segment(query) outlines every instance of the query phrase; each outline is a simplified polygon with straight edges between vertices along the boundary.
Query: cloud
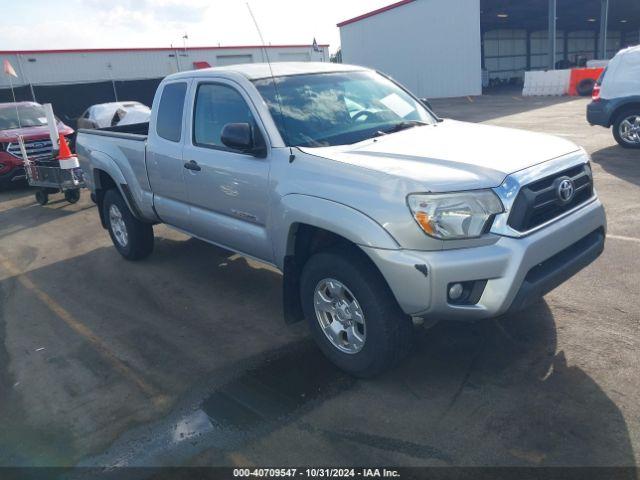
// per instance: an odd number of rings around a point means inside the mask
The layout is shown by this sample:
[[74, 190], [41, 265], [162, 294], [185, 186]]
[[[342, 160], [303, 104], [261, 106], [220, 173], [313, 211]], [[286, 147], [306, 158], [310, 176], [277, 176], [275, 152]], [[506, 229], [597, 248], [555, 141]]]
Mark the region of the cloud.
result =
[[131, 21], [139, 20], [178, 23], [198, 23], [211, 6], [211, 1], [199, 0], [184, 1], [180, 0], [114, 0], [107, 2], [100, 0], [83, 0], [81, 5], [94, 11], [99, 15], [111, 21], [119, 21], [123, 25], [129, 25]]

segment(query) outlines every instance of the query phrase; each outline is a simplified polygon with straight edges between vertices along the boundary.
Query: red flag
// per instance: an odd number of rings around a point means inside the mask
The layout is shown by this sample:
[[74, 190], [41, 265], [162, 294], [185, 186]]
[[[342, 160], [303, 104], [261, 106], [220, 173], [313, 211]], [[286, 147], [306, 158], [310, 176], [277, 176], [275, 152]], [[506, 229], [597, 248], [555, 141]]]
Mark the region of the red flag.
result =
[[7, 59], [4, 59], [3, 64], [3, 70], [5, 74], [12, 76], [17, 78], [18, 77], [14, 69], [10, 63]]

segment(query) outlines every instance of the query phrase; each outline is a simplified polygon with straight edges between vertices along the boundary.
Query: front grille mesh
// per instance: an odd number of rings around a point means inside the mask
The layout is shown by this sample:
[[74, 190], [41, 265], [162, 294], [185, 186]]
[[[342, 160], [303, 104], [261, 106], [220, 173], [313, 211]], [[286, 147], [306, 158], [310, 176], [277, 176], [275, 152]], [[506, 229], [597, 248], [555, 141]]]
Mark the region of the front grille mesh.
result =
[[[588, 164], [582, 164], [549, 176], [531, 183], [521, 188], [512, 207], [512, 211], [507, 222], [510, 227], [520, 232], [525, 232], [541, 225], [555, 218], [589, 200], [593, 195], [593, 182], [591, 170]], [[557, 180], [566, 177], [573, 181], [575, 192], [573, 198], [567, 203], [562, 203], [559, 199], [557, 193]]]
[[[31, 140], [25, 141], [25, 147], [27, 155], [30, 159], [34, 159], [51, 156], [52, 152], [52, 144], [50, 139], [42, 139], [40, 140]], [[17, 141], [7, 145], [7, 152], [18, 158], [22, 158], [20, 147]]]

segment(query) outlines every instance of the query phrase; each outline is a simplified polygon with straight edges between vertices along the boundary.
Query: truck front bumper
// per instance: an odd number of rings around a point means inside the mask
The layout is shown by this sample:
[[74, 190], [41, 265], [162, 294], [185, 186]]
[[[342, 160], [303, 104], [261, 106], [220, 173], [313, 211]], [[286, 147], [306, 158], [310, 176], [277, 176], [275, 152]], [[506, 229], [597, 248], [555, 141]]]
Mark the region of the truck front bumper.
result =
[[[495, 243], [474, 248], [434, 251], [388, 250], [362, 247], [382, 273], [404, 312], [410, 315], [447, 319], [474, 320], [493, 317], [525, 307], [572, 276], [597, 258], [603, 250], [606, 230], [606, 216], [601, 202], [596, 198], [577, 211], [532, 234], [519, 238], [500, 236]], [[452, 303], [448, 296], [449, 286], [455, 282], [487, 282], [477, 303], [461, 305]]]

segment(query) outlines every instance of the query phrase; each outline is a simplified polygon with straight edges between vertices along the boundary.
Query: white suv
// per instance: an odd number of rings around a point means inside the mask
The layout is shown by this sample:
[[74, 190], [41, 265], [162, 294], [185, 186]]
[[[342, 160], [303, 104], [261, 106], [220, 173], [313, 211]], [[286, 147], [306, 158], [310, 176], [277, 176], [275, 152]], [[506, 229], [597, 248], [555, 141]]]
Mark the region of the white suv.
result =
[[611, 60], [595, 86], [593, 93], [593, 101], [587, 106], [587, 119], [590, 124], [603, 126], [608, 128], [613, 126], [613, 134], [617, 142], [625, 148], [640, 148], [640, 45], [622, 50]]

